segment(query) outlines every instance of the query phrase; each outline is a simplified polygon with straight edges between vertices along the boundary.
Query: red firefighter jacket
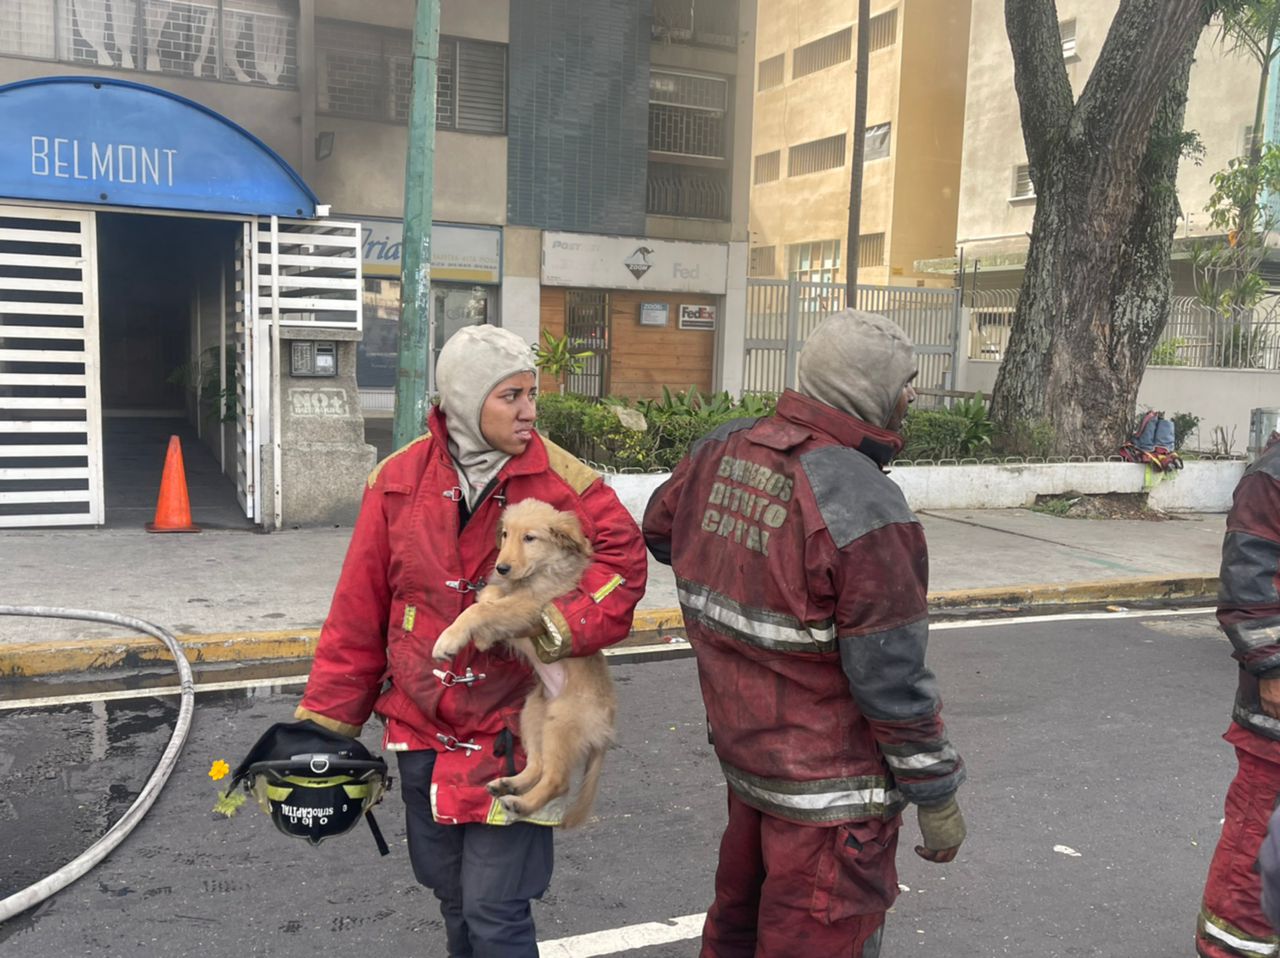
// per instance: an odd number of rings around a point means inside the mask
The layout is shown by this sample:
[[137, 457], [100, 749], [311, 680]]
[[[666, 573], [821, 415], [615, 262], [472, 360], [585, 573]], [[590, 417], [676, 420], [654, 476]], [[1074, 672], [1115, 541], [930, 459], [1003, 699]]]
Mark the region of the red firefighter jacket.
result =
[[[1235, 491], [1223, 547], [1217, 615], [1219, 622], [1233, 646], [1233, 654], [1240, 664], [1238, 689], [1232, 718], [1241, 726], [1267, 739], [1280, 740], [1280, 721], [1265, 714], [1259, 704], [1258, 679], [1280, 679], [1280, 443], [1274, 442], [1246, 471]], [[1276, 747], [1268, 744], [1260, 754], [1275, 762], [1280, 756]]]
[[635, 605], [644, 591], [648, 568], [637, 524], [598, 475], [567, 453], [535, 435], [524, 453], [508, 461], [463, 526], [457, 474], [449, 454], [445, 418], [433, 409], [427, 434], [387, 458], [371, 475], [297, 716], [322, 718], [353, 735], [374, 711], [386, 720], [384, 747], [390, 750], [433, 749], [440, 752], [433, 771], [432, 806], [437, 821], [507, 823], [503, 808], [484, 789], [485, 783], [523, 767], [524, 756], [517, 743], [519, 711], [534, 680], [528, 665], [499, 646], [482, 653], [469, 644], [451, 663], [436, 662], [430, 655], [438, 634], [469, 605], [495, 562], [497, 521], [506, 504], [534, 497], [577, 515], [595, 554], [578, 587], [548, 606], [543, 616], [546, 633], [534, 641], [551, 657], [591, 654], [628, 636]]
[[895, 818], [906, 801], [931, 804], [947, 800], [963, 780], [963, 763], [946, 737], [933, 676], [924, 664], [927, 635], [927, 552], [922, 530], [897, 487], [881, 470], [901, 445], [900, 437], [788, 390], [771, 418], [731, 422], [699, 441], [649, 503], [642, 526], [652, 554], [673, 566], [688, 634], [696, 651], [700, 680], [715, 748], [730, 787], [746, 804], [781, 818], [805, 824]]

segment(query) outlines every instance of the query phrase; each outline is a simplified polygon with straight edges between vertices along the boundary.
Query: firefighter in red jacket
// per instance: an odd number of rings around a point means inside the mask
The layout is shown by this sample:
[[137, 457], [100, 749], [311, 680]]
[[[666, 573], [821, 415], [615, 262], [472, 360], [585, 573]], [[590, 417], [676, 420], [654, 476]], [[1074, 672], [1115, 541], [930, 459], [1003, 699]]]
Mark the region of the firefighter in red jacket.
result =
[[634, 521], [597, 474], [535, 433], [536, 372], [531, 348], [513, 333], [488, 326], [466, 327], [447, 342], [436, 365], [441, 404], [429, 416], [427, 434], [390, 456], [371, 475], [298, 715], [354, 737], [375, 711], [384, 722], [383, 748], [397, 752], [411, 863], [417, 880], [434, 891], [444, 916], [450, 958], [523, 958], [538, 955], [529, 901], [545, 892], [552, 872], [552, 805], [534, 819], [514, 822], [484, 784], [524, 766], [518, 737], [518, 714], [534, 679], [527, 663], [498, 649], [482, 653], [468, 645], [446, 668], [431, 658], [436, 637], [471, 602], [495, 562], [497, 524], [504, 505], [532, 497], [576, 513], [594, 549], [593, 561], [576, 590], [546, 606], [536, 646], [543, 662], [593, 653], [625, 637], [648, 575], [643, 543]]
[[910, 400], [916, 368], [912, 344], [899, 327], [880, 316], [847, 310], [827, 318], [809, 338], [798, 359], [798, 390], [783, 393], [771, 418], [731, 422], [700, 440], [649, 502], [642, 527], [653, 556], [673, 566], [688, 635], [695, 650], [711, 736], [728, 785], [728, 822], [720, 848], [715, 897], [703, 930], [702, 958], [808, 958], [831, 955], [876, 958], [885, 916], [898, 892], [895, 857], [901, 810], [915, 802], [924, 841], [916, 853], [936, 862], [952, 861], [966, 833], [954, 795], [964, 776], [962, 761], [946, 736], [933, 676], [925, 665], [927, 550], [921, 527], [883, 468], [901, 447], [900, 427]]
[[1280, 954], [1280, 939], [1263, 914], [1256, 862], [1270, 816], [1280, 797], [1280, 446], [1274, 433], [1266, 450], [1245, 472], [1235, 491], [1223, 545], [1217, 615], [1239, 664], [1238, 685], [1231, 725], [1224, 738], [1235, 748], [1239, 769], [1226, 794], [1223, 830], [1210, 866], [1196, 933], [1197, 953], [1204, 958], [1272, 958]]

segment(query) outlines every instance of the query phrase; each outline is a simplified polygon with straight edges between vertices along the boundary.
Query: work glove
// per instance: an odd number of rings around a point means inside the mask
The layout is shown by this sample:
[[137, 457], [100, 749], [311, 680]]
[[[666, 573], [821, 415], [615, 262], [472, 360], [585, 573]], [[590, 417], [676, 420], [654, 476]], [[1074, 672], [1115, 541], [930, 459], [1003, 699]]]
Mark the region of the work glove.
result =
[[915, 847], [916, 854], [928, 861], [939, 863], [949, 862], [954, 859], [966, 836], [966, 827], [957, 800], [953, 796], [942, 803], [933, 805], [921, 805], [917, 807], [918, 821], [924, 844]]

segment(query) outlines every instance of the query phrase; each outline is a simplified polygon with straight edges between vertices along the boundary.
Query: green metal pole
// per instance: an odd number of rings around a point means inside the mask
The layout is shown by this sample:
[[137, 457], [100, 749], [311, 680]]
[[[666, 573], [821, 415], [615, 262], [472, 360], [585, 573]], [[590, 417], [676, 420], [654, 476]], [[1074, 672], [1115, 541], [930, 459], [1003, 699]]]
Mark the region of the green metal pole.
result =
[[399, 448], [423, 434], [434, 375], [431, 369], [430, 284], [437, 71], [439, 40], [439, 0], [418, 0], [413, 40], [412, 97], [408, 130], [402, 253], [402, 288], [393, 430], [393, 447]]

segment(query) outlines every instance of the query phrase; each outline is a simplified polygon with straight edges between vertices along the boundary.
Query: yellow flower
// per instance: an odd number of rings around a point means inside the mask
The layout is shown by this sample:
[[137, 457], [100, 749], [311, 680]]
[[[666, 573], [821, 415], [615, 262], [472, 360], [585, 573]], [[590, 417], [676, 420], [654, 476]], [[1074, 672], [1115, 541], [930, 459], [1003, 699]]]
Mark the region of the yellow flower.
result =
[[218, 781], [230, 773], [230, 766], [224, 761], [220, 759], [214, 761], [208, 773], [209, 777], [214, 781]]

